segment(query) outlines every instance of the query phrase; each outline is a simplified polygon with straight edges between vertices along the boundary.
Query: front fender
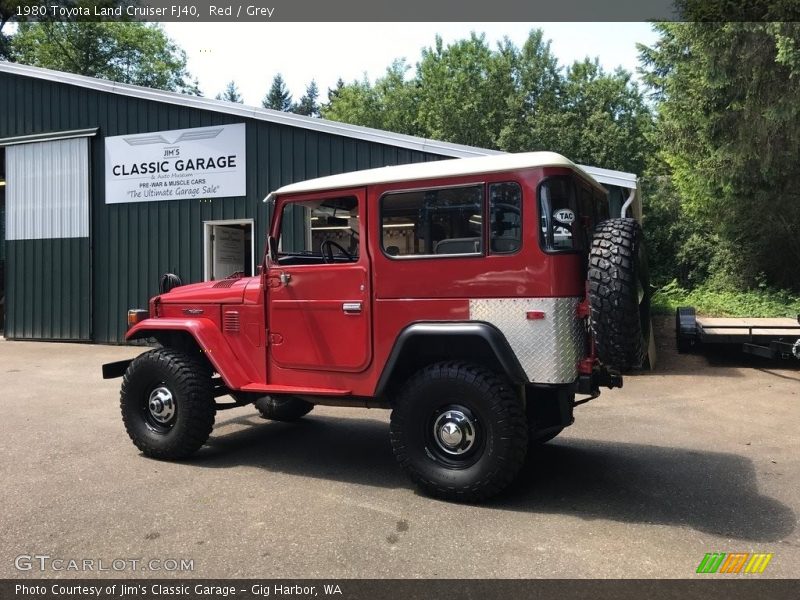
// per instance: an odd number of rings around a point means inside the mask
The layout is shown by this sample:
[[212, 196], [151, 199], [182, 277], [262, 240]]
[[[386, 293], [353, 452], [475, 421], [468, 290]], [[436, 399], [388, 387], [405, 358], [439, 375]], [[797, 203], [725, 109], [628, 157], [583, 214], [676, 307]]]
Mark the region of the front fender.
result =
[[219, 329], [212, 321], [202, 318], [190, 319], [168, 318], [159, 318], [155, 319], [146, 319], [133, 326], [126, 334], [126, 341], [151, 337], [156, 337], [159, 332], [181, 331], [190, 334], [229, 388], [235, 390], [255, 381], [255, 377], [244, 369], [240, 362], [235, 359], [235, 355]]

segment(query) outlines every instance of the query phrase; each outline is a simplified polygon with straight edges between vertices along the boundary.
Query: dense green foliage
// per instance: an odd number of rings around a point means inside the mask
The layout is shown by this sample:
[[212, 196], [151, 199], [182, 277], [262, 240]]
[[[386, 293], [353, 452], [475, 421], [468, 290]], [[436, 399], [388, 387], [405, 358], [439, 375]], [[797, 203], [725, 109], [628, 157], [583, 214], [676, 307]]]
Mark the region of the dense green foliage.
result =
[[4, 30], [14, 15], [12, 3], [5, 0], [0, 0], [0, 60], [7, 60], [11, 59], [10, 37]]
[[506, 39], [492, 50], [482, 35], [472, 34], [469, 38], [446, 45], [438, 37], [432, 47], [424, 49], [414, 70], [403, 60], [395, 61], [374, 84], [366, 79], [340, 85], [329, 91], [329, 102], [320, 110], [325, 118], [453, 142], [512, 151], [551, 150], [563, 153], [577, 161], [603, 165], [608, 168], [642, 173], [650, 151], [649, 130], [652, 123], [651, 112], [630, 74], [622, 70], [606, 73], [595, 60], [579, 61], [566, 68], [559, 66], [540, 30], [534, 30], [520, 49]]
[[186, 69], [186, 54], [164, 32], [158, 25], [135, 22], [42, 22], [38, 23], [18, 23], [17, 32], [10, 39], [10, 52], [13, 59], [22, 63], [121, 82], [155, 88], [197, 94], [197, 86]]
[[[646, 82], [652, 87], [658, 106], [657, 132], [658, 164], [650, 169], [666, 176], [651, 181], [645, 213], [652, 246], [664, 252], [655, 262], [662, 280], [676, 279], [686, 287], [705, 282], [717, 289], [756, 289], [760, 281], [775, 287], [800, 290], [800, 188], [797, 183], [800, 132], [800, 25], [794, 23], [666, 23], [655, 25], [662, 38], [652, 48], [640, 47]], [[666, 262], [672, 258], [672, 269]]]
[[775, 290], [765, 286], [750, 290], [716, 289], [707, 285], [702, 285], [691, 290], [682, 287], [675, 280], [659, 289], [653, 296], [651, 305], [653, 313], [674, 315], [677, 307], [693, 306], [699, 314], [718, 316], [745, 317], [774, 317], [778, 316], [793, 317], [800, 314], [800, 297], [785, 290]]

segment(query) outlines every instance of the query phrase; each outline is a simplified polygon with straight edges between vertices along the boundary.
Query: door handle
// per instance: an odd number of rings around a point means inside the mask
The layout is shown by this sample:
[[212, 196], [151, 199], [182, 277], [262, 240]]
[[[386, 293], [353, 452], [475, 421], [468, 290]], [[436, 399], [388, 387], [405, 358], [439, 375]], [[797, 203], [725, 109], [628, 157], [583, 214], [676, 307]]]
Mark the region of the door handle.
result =
[[362, 311], [362, 302], [346, 302], [342, 304], [342, 309], [345, 314], [360, 314]]
[[285, 272], [281, 272], [279, 276], [280, 281], [283, 286], [288, 286], [290, 281], [291, 281], [291, 274]]

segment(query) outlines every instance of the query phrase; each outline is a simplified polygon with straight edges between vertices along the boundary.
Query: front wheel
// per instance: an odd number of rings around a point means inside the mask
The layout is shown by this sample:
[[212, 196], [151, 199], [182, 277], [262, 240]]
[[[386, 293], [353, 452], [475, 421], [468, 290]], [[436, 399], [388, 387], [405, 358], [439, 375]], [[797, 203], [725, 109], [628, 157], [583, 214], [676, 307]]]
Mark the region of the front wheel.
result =
[[527, 448], [527, 431], [525, 415], [521, 401], [510, 385], [493, 372], [478, 366], [454, 362], [442, 362], [425, 367], [411, 378], [399, 395], [391, 417], [390, 431], [393, 450], [398, 461], [414, 482], [431, 495], [449, 500], [468, 502], [482, 501], [502, 491], [516, 476], [524, 461]]
[[139, 450], [148, 456], [161, 459], [180, 459], [191, 455], [205, 443], [212, 431], [215, 415], [215, 409], [210, 369], [200, 358], [170, 348], [161, 348], [144, 353], [130, 363], [123, 378], [120, 403], [123, 421], [128, 435]]

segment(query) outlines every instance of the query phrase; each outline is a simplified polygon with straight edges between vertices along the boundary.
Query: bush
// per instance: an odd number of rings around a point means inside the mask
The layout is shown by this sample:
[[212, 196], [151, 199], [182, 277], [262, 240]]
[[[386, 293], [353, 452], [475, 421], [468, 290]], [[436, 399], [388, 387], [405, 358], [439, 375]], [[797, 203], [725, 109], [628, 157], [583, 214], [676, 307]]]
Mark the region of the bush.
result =
[[656, 314], [674, 314], [676, 308], [682, 306], [694, 306], [698, 314], [719, 317], [794, 317], [800, 314], [800, 297], [787, 290], [775, 290], [764, 285], [756, 290], [739, 291], [714, 288], [710, 284], [701, 285], [689, 291], [674, 280], [656, 291], [652, 299], [652, 311]]

